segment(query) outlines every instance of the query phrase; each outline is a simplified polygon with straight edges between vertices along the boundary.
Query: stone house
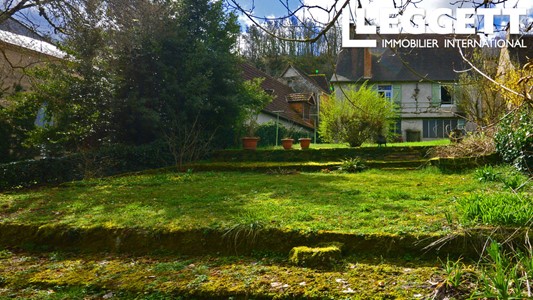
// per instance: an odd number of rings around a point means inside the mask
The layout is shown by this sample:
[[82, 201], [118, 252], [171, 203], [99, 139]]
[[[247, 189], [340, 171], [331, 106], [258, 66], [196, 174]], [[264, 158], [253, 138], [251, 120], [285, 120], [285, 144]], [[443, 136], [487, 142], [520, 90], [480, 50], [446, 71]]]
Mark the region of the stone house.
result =
[[0, 85], [1, 91], [0, 100], [6, 95], [15, 91], [26, 90], [31, 87], [31, 82], [25, 71], [37, 65], [47, 62], [57, 61], [65, 58], [66, 54], [40, 36], [19, 22], [13, 19], [8, 19], [0, 25]]
[[[460, 74], [456, 71], [463, 70], [464, 62], [457, 49], [451, 48], [399, 48], [395, 50], [388, 48], [343, 48], [338, 57], [335, 72], [332, 77], [331, 81], [337, 96], [342, 98], [342, 90], [352, 86], [360, 85], [366, 82], [371, 85], [382, 95], [397, 105], [400, 117], [396, 124], [395, 131], [405, 141], [415, 141], [447, 138], [452, 130], [465, 127], [465, 122], [457, 108], [454, 92]], [[447, 37], [441, 35], [429, 37], [425, 34], [424, 39], [437, 39], [442, 44], [442, 40]], [[390, 36], [377, 37], [379, 46], [382, 38], [395, 38]]]

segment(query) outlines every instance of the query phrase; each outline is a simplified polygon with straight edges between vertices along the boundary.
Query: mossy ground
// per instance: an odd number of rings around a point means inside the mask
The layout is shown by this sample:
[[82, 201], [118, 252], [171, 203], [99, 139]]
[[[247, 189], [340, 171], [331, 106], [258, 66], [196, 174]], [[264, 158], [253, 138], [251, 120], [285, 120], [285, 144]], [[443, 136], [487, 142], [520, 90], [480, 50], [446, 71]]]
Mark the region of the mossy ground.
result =
[[401, 260], [386, 260], [378, 258], [346, 257], [330, 270], [320, 270], [297, 267], [289, 264], [285, 257], [258, 254], [251, 257], [192, 257], [146, 256], [140, 257], [109, 255], [90, 256], [71, 253], [14, 253], [3, 250], [0, 260], [0, 299], [100, 299], [107, 294], [115, 299], [178, 299], [182, 297], [188, 299], [292, 299], [296, 298], [319, 299], [413, 299], [425, 297], [433, 293], [437, 283], [441, 282], [444, 274], [440, 263], [436, 261]]

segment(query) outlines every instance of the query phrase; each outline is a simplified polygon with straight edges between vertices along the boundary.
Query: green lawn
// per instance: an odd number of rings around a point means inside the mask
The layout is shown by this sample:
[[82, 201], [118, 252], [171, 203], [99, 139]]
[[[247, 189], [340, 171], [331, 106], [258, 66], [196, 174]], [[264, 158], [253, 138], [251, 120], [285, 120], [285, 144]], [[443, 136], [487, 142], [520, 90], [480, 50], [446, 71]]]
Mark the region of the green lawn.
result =
[[44, 224], [49, 223], [64, 224], [76, 227], [131, 227], [177, 229], [211, 228], [224, 230], [238, 224], [260, 223], [266, 227], [310, 231], [323, 230], [353, 233], [440, 233], [447, 230], [446, 212], [455, 213], [456, 199], [493, 186], [493, 183], [480, 184], [471, 173], [459, 174], [444, 174], [435, 169], [413, 171], [384, 171], [372, 170], [357, 174], [319, 173], [305, 173], [290, 175], [278, 175], [254, 173], [216, 172], [187, 174], [179, 173], [147, 174], [74, 182], [57, 187], [0, 194], [0, 223]]

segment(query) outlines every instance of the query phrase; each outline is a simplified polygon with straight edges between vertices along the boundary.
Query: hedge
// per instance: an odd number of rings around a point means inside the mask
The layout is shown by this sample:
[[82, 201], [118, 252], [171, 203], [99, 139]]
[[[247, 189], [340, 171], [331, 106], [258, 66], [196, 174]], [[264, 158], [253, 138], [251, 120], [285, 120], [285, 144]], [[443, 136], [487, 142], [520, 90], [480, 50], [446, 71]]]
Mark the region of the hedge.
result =
[[117, 174], [144, 170], [169, 166], [173, 164], [173, 158], [163, 143], [154, 143], [152, 144], [134, 147], [122, 145], [116, 145], [104, 148], [98, 151], [83, 153], [78, 153], [58, 158], [51, 157], [49, 158], [27, 160], [0, 165], [0, 191], [20, 187], [29, 187], [38, 185], [55, 184], [82, 179], [89, 176], [108, 176]]
[[424, 158], [431, 147], [425, 146], [416, 146], [414, 147], [385, 147], [381, 148], [377, 147], [351, 148], [315, 149], [299, 150], [297, 146], [292, 150], [266, 150], [260, 149], [256, 151], [242, 150], [225, 150], [215, 151], [211, 157], [211, 161], [234, 162], [254, 161], [263, 162], [299, 162], [312, 161], [323, 162], [340, 161], [347, 158], [359, 157], [368, 160], [415, 160]]
[[268, 123], [261, 124], [256, 131], [256, 135], [260, 138], [260, 146], [272, 146], [276, 145], [276, 129], [278, 129], [278, 145], [281, 145], [281, 139], [288, 137], [293, 138], [297, 144], [299, 138], [306, 138], [311, 137], [311, 134], [302, 130], [292, 130], [280, 124], [277, 128], [276, 123], [272, 122], [266, 122]]

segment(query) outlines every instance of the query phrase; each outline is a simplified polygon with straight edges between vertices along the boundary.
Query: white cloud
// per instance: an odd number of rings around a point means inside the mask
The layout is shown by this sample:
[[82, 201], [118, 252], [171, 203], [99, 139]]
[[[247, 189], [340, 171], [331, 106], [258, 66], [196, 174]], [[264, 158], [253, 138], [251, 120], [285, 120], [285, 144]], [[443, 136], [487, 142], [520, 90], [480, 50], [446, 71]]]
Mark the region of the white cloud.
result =
[[250, 18], [243, 14], [242, 14], [238, 16], [238, 20], [241, 25], [245, 27], [250, 26], [253, 24], [252, 20], [250, 20]]

